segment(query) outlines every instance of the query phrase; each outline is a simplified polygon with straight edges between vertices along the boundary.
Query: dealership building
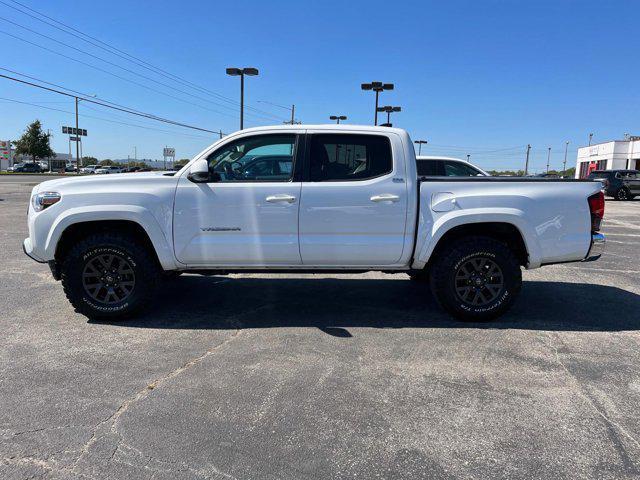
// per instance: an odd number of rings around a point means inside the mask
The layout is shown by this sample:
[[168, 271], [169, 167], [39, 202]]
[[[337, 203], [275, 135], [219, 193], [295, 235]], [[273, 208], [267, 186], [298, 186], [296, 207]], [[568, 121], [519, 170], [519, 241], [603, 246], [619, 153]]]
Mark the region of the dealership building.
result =
[[575, 178], [586, 178], [592, 170], [640, 169], [640, 136], [630, 136], [624, 140], [617, 140], [601, 143], [579, 148], [577, 158]]

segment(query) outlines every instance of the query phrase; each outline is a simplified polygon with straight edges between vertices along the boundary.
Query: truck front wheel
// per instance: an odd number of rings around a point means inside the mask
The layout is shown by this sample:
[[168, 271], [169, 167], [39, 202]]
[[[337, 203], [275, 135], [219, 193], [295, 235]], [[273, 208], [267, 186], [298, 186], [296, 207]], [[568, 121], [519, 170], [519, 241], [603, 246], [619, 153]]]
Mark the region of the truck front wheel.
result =
[[520, 266], [515, 256], [506, 244], [492, 238], [477, 236], [458, 240], [438, 252], [431, 269], [430, 284], [433, 295], [441, 306], [449, 313], [459, 319], [467, 321], [484, 321], [498, 317], [510, 308], [521, 289], [522, 279]]
[[76, 311], [90, 318], [112, 319], [128, 317], [144, 309], [153, 298], [160, 275], [160, 270], [155, 259], [146, 248], [138, 243], [131, 236], [117, 233], [105, 232], [90, 235], [82, 239], [69, 250], [62, 263], [61, 279], [64, 292]]

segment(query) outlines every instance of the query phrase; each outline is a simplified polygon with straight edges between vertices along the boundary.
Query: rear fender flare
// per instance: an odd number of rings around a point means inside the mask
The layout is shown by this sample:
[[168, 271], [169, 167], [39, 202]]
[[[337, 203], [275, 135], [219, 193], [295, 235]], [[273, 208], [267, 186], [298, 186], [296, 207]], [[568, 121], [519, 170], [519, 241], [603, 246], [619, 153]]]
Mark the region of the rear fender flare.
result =
[[517, 209], [501, 208], [483, 209], [477, 212], [470, 212], [466, 210], [449, 212], [436, 220], [430, 227], [421, 225], [418, 235], [419, 241], [418, 249], [412, 265], [412, 269], [420, 269], [424, 268], [442, 237], [453, 228], [463, 225], [475, 223], [503, 223], [510, 224], [516, 227], [522, 236], [528, 255], [529, 261], [526, 267], [530, 269], [539, 267], [541, 263], [541, 248], [537, 240], [535, 231], [525, 219], [524, 212]]

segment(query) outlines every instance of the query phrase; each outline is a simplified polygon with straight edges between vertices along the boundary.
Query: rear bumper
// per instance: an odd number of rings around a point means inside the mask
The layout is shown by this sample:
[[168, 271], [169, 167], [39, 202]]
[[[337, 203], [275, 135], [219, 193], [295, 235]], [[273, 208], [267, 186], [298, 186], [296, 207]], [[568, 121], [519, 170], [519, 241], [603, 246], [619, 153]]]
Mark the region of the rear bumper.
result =
[[600, 233], [592, 233], [592, 236], [590, 248], [584, 260], [585, 262], [594, 261], [600, 258], [603, 253], [605, 249], [606, 239], [604, 235]]

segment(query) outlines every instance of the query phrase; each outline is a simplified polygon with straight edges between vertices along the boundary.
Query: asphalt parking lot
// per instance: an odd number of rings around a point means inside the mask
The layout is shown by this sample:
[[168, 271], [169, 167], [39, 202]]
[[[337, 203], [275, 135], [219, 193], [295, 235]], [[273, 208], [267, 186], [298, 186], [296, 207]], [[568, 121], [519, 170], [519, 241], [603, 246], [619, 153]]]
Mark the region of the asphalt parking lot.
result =
[[26, 234], [25, 211], [33, 178], [5, 177], [0, 184], [0, 479], [94, 479], [133, 478], [158, 479], [497, 478], [639, 478], [640, 466], [640, 202], [607, 202], [603, 232], [608, 236], [607, 252], [600, 262], [552, 266], [524, 273], [525, 285], [517, 305], [501, 320], [486, 324], [462, 324], [451, 320], [435, 306], [427, 291], [401, 274], [332, 275], [316, 278], [306, 275], [205, 277], [186, 275], [167, 285], [153, 312], [126, 323], [97, 323], [75, 314], [45, 265], [35, 263], [22, 254], [21, 243]]

